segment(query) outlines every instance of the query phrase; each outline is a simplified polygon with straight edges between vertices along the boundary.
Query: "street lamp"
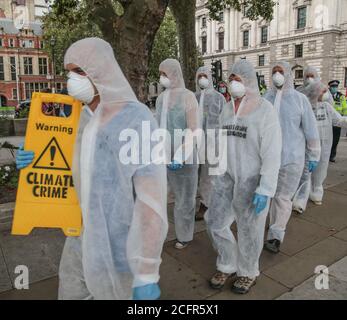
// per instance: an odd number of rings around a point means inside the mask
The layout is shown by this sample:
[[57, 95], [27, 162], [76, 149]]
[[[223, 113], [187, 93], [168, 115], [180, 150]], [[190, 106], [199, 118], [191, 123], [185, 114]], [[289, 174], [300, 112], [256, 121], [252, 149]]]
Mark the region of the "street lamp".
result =
[[52, 93], [55, 93], [56, 91], [56, 87], [55, 70], [55, 50], [56, 40], [54, 36], [52, 36], [50, 40], [50, 43], [52, 51], [52, 68], [53, 80], [53, 84]]

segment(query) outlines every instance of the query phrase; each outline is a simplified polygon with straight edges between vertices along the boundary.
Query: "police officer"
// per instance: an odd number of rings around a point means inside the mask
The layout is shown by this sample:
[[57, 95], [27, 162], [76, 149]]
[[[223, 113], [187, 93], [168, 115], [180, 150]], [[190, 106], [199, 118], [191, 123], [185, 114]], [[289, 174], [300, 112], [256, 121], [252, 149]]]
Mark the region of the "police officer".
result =
[[[338, 91], [338, 87], [340, 83], [341, 82], [337, 80], [333, 80], [329, 82], [329, 89], [333, 97], [334, 101], [334, 106], [335, 110], [343, 116], [347, 116], [347, 103], [346, 98], [343, 94]], [[334, 125], [333, 130], [333, 143], [331, 151], [330, 160], [330, 162], [335, 162], [336, 160], [337, 147], [340, 139], [341, 131], [341, 127], [335, 127]]]

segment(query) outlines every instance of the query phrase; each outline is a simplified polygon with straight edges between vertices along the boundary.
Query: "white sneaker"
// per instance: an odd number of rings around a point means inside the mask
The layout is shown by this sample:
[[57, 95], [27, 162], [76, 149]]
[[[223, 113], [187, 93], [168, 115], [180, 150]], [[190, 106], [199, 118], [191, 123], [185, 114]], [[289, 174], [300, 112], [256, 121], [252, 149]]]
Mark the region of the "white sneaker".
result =
[[318, 206], [321, 206], [322, 205], [322, 201], [313, 201], [314, 204]]
[[177, 241], [175, 245], [175, 248], [179, 250], [186, 248], [188, 246], [189, 242], [183, 242]]
[[304, 210], [302, 208], [298, 207], [293, 207], [293, 211], [297, 213], [298, 214], [303, 214]]

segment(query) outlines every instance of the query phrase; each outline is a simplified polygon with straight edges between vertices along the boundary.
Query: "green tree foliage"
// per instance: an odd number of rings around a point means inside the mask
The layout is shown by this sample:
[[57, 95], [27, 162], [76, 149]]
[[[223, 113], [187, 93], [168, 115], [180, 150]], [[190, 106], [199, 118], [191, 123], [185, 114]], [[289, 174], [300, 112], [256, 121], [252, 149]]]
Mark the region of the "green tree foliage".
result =
[[220, 20], [220, 12], [227, 8], [232, 8], [238, 11], [245, 9], [246, 16], [251, 20], [255, 20], [261, 17], [270, 22], [273, 18], [273, 7], [275, 6], [276, 2], [272, 0], [209, 0], [207, 5], [211, 19], [216, 20]]
[[56, 0], [52, 6], [51, 12], [47, 14], [42, 18], [43, 28], [43, 35], [46, 51], [51, 57], [52, 53], [51, 39], [54, 37], [55, 41], [54, 49], [56, 62], [56, 70], [63, 70], [63, 59], [67, 48], [76, 41], [86, 37], [97, 36], [102, 36], [98, 28], [93, 22], [88, 20], [86, 13], [85, 1], [69, 0]]
[[158, 81], [159, 77], [159, 66], [161, 62], [165, 59], [170, 58], [178, 59], [178, 37], [175, 20], [170, 10], [167, 10], [165, 17], [161, 26], [156, 35], [151, 56], [149, 67], [148, 82], [154, 82]]

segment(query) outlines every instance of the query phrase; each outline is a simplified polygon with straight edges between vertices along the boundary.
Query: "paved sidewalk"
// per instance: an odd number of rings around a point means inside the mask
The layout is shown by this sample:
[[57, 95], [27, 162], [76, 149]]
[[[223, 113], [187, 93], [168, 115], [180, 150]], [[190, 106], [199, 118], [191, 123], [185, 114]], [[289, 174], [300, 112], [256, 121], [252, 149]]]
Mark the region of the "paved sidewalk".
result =
[[[293, 215], [288, 225], [286, 238], [278, 256], [263, 251], [260, 262], [261, 274], [257, 284], [248, 295], [239, 296], [232, 293], [228, 285], [222, 290], [211, 290], [207, 282], [214, 272], [216, 255], [206, 234], [204, 222], [197, 222], [195, 238], [192, 244], [181, 252], [173, 248], [175, 238], [171, 204], [169, 212], [170, 229], [164, 249], [160, 283], [162, 291], [162, 299], [321, 299], [347, 299], [347, 177], [347, 138], [340, 142], [337, 163], [330, 166], [328, 178], [326, 182], [327, 189], [323, 206], [318, 207], [310, 204], [306, 213], [301, 216]], [[36, 230], [28, 237], [11, 236], [8, 231], [0, 231], [0, 299], [57, 299], [57, 275], [60, 257], [64, 241], [61, 230], [41, 230]], [[30, 271], [30, 290], [13, 290], [15, 276], [14, 270], [17, 265], [27, 265]], [[329, 267], [329, 290], [316, 290], [314, 284], [315, 280], [314, 271], [319, 264]]]

